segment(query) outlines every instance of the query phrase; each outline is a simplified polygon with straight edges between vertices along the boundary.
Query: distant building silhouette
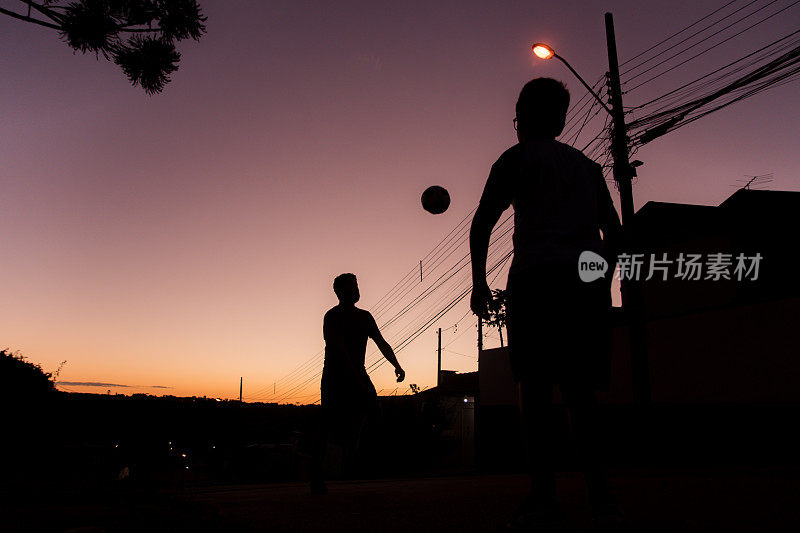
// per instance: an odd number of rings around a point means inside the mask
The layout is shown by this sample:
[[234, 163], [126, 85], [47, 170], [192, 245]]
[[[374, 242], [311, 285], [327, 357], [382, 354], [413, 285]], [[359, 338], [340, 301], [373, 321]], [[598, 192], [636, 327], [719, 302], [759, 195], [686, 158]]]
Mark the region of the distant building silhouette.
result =
[[740, 189], [718, 206], [710, 206], [656, 202], [648, 202], [635, 215], [635, 246], [647, 259], [642, 271], [648, 272], [650, 253], [658, 257], [665, 253], [673, 260], [681, 253], [715, 254], [719, 253], [732, 254], [731, 275], [736, 265], [736, 256], [741, 253], [749, 257], [757, 253], [762, 256], [757, 279], [737, 281], [732, 274], [730, 280], [706, 280], [704, 272], [701, 280], [693, 281], [671, 278], [665, 282], [657, 275], [644, 283], [646, 316], [651, 319], [724, 306], [769, 301], [800, 295], [800, 276], [797, 271], [800, 260], [800, 247], [793, 245], [796, 241], [797, 213], [800, 208], [800, 192], [753, 190]]
[[[797, 356], [797, 332], [800, 327], [800, 249], [796, 244], [797, 213], [800, 209], [800, 192], [746, 190], [740, 189], [718, 206], [707, 206], [648, 202], [635, 214], [637, 234], [633, 246], [646, 257], [643, 272], [650, 271], [650, 257], [675, 259], [680, 254], [730, 254], [730, 279], [710, 279], [704, 271], [698, 280], [653, 277], [643, 283], [653, 398], [655, 402], [718, 401], [800, 401], [800, 360]], [[735, 271], [739, 254], [747, 258], [760, 256], [757, 278], [753, 280], [754, 272], [738, 281]], [[615, 357], [624, 357], [625, 344], [620, 342]]]

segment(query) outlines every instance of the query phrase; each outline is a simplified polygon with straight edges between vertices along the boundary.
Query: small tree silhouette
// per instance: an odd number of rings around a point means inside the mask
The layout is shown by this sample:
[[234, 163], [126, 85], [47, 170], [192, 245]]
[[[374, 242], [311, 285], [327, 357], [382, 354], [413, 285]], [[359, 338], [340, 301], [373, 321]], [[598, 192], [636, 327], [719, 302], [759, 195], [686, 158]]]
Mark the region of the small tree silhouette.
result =
[[61, 38], [76, 52], [94, 52], [98, 58], [101, 53], [107, 60], [112, 59], [123, 71], [133, 85], [139, 85], [150, 95], [161, 92], [170, 79], [169, 75], [177, 70], [180, 57], [174, 42], [189, 38], [197, 40], [207, 31], [203, 23], [207, 20], [196, 0], [42, 0], [38, 3], [31, 0], [18, 0], [27, 11], [27, 15], [0, 7], [0, 13], [21, 20], [57, 30]]
[[416, 394], [420, 392], [420, 387], [416, 384], [410, 384], [409, 387], [411, 391], [412, 394]]
[[507, 303], [507, 291], [500, 289], [496, 289], [492, 291], [493, 297], [489, 303], [489, 318], [486, 322], [488, 326], [497, 328], [500, 336], [501, 347], [504, 346], [503, 328], [507, 326], [506, 301]]
[[0, 403], [6, 407], [10, 404], [25, 404], [29, 406], [42, 405], [55, 397], [57, 393], [52, 373], [43, 371], [41, 366], [28, 361], [18, 352], [13, 352], [4, 348], [0, 353]]
[[0, 353], [0, 393], [3, 397], [24, 400], [40, 400], [49, 396], [56, 391], [52, 374], [44, 371], [40, 365], [29, 362], [18, 352], [11, 353], [8, 349], [2, 349]]
[[64, 422], [60, 393], [56, 389], [51, 373], [44, 371], [40, 365], [28, 361], [18, 352], [2, 349], [0, 353], [0, 408], [3, 414], [3, 436], [0, 440], [0, 457], [2, 461], [3, 479], [36, 479], [53, 466], [60, 455], [58, 448], [62, 442]]

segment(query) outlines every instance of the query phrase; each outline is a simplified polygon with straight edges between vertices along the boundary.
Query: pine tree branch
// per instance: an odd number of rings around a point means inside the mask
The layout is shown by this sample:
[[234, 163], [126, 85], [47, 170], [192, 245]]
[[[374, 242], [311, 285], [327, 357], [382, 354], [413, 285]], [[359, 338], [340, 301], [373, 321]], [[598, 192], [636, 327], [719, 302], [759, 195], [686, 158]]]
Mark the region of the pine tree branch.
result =
[[19, 0], [30, 8], [32, 8], [55, 22], [59, 24], [63, 22], [63, 15], [57, 13], [53, 11], [49, 8], [38, 4], [30, 0]]
[[142, 33], [150, 33], [161, 32], [164, 31], [160, 28], [134, 28], [122, 26], [119, 26], [118, 29], [119, 32]]
[[60, 30], [61, 28], [60, 26], [30, 17], [25, 16], [3, 8], [0, 8], [0, 13], [4, 14], [17, 19], [36, 24], [53, 29]]

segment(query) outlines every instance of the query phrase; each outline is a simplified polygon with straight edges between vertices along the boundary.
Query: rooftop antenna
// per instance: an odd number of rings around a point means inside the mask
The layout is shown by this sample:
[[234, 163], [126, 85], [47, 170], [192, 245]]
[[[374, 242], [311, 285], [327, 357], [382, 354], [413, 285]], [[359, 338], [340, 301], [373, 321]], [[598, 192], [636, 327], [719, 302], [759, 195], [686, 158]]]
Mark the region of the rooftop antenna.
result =
[[736, 180], [739, 184], [730, 186], [738, 188], [739, 189], [750, 190], [764, 190], [769, 188], [769, 185], [773, 180], [774, 173], [767, 173], [769, 174], [757, 175], [744, 175], [745, 179]]

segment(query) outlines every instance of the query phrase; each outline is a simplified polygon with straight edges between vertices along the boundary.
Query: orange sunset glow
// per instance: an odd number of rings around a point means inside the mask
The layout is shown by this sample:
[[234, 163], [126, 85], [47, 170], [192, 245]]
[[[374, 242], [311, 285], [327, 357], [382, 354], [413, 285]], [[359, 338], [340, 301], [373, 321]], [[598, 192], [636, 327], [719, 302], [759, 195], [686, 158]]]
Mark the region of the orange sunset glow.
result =
[[[360, 307], [371, 310], [407, 374], [401, 385], [372, 342], [367, 347], [367, 363], [379, 394], [399, 394], [436, 385], [436, 330], [442, 327], [443, 369], [465, 371], [477, 370], [477, 319], [468, 311], [470, 278], [467, 229], [493, 161], [517, 140], [512, 121], [519, 88], [532, 77], [549, 76], [565, 81], [575, 104], [587, 94], [583, 86], [557, 61], [540, 61], [557, 51], [592, 85], [608, 70], [602, 13], [614, 10], [620, 61], [625, 61], [651, 46], [674, 11], [673, 4], [632, 1], [586, 2], [269, 2], [239, 3], [202, 1], [209, 31], [201, 41], [179, 46], [182, 64], [162, 93], [150, 96], [128, 82], [112, 63], [72, 52], [48, 29], [0, 17], [0, 137], [0, 275], [2, 279], [0, 342], [51, 372], [66, 360], [57, 380], [65, 391], [238, 398], [240, 377], [245, 401], [313, 403], [319, 399], [323, 314], [337, 302], [331, 284], [338, 273], [355, 272], [361, 291]], [[718, 205], [745, 174], [773, 173], [775, 190], [799, 190], [800, 156], [796, 148], [800, 97], [796, 83], [776, 87], [644, 146], [634, 157], [644, 162], [633, 185], [636, 209], [650, 200]], [[797, 29], [797, 12], [787, 12], [720, 48], [635, 90], [640, 77], [624, 86], [626, 107], [643, 103]], [[505, 288], [513, 222], [499, 223], [489, 258], [491, 288]], [[447, 212], [433, 216], [420, 206], [420, 194], [431, 185], [446, 187], [452, 201]], [[606, 117], [602, 110], [585, 117], [585, 129], [564, 132], [581, 149], [603, 128]], [[694, 2], [674, 25], [680, 27], [717, 7], [715, 2]], [[490, 347], [501, 345], [497, 331], [489, 329], [484, 342]]]

